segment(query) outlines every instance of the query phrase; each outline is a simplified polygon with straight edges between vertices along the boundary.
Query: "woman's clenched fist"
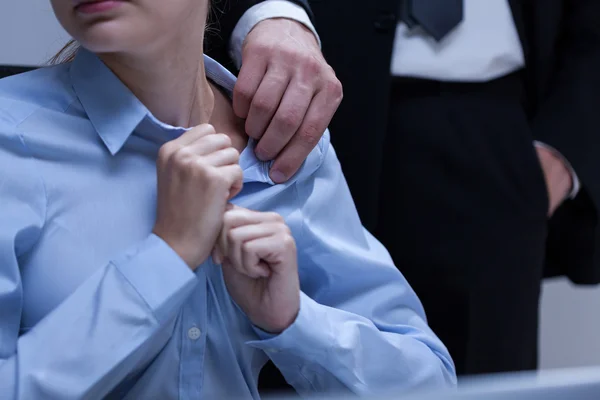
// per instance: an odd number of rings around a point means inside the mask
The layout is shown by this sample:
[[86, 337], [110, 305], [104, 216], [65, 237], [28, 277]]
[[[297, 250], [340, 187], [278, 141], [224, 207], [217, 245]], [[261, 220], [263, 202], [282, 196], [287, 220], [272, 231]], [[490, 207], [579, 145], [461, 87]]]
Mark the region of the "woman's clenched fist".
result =
[[215, 262], [222, 265], [224, 279], [230, 295], [246, 314], [253, 324], [267, 332], [280, 333], [293, 323], [299, 311], [300, 297], [300, 290], [295, 242], [290, 231], [282, 217], [276, 213], [251, 211], [240, 207], [228, 206], [223, 219], [223, 226], [213, 256]]
[[217, 133], [211, 125], [203, 124], [185, 133], [180, 137], [165, 144], [160, 149], [157, 161], [157, 217], [153, 232], [171, 246], [193, 270], [208, 258], [223, 224], [223, 217], [227, 202], [241, 191], [243, 179], [239, 162], [239, 153], [232, 145], [231, 139], [225, 134]]

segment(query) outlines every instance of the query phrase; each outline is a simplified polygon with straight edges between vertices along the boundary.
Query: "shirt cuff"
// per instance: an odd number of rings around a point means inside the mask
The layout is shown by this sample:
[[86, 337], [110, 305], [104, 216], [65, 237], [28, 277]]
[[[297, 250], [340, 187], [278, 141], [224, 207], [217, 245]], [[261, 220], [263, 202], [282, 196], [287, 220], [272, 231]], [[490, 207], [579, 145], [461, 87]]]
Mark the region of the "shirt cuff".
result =
[[144, 300], [159, 323], [165, 323], [173, 314], [174, 309], [180, 307], [183, 302], [191, 293], [197, 282], [196, 276], [188, 266], [170, 246], [156, 235], [151, 234], [147, 239], [120, 258], [112, 262], [117, 269]]
[[542, 148], [547, 150], [551, 152], [559, 158], [560, 158], [566, 167], [569, 172], [571, 176], [572, 182], [572, 187], [568, 197], [569, 199], [573, 199], [579, 193], [580, 187], [580, 182], [576, 173], [572, 166], [564, 156], [557, 150], [553, 147], [546, 144], [538, 141], [534, 141], [534, 146]]
[[321, 46], [321, 41], [306, 11], [300, 6], [285, 0], [266, 0], [252, 7], [246, 11], [238, 22], [232, 34], [229, 46], [229, 53], [237, 68], [241, 68], [242, 62], [242, 48], [244, 41], [251, 30], [260, 22], [267, 19], [276, 18], [287, 18], [301, 23], [313, 32], [320, 46]]
[[[274, 335], [266, 332], [256, 327], [254, 329], [259, 337], [259, 341], [251, 341], [246, 344], [261, 349], [266, 352], [269, 356], [278, 366], [290, 360], [287, 355], [291, 354], [298, 358], [306, 360], [320, 360], [324, 359], [335, 342], [325, 307], [316, 302], [305, 294], [301, 292], [300, 303], [300, 309], [297, 317], [293, 324], [280, 334]], [[317, 324], [320, 329], [314, 329]]]

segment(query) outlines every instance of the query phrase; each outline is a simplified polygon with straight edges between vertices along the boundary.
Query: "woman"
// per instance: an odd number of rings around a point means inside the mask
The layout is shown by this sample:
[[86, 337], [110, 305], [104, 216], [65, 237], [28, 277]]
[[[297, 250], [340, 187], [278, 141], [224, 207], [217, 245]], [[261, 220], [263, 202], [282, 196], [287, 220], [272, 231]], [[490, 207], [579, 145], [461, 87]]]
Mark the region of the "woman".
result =
[[60, 23], [82, 46], [74, 61], [0, 81], [0, 202], [0, 391], [5, 399], [91, 398], [167, 399], [184, 398], [258, 398], [256, 383], [260, 368], [270, 358], [300, 394], [346, 391], [362, 394], [378, 391], [454, 385], [454, 366], [446, 349], [427, 326], [420, 303], [383, 248], [360, 224], [337, 159], [326, 134], [296, 176], [286, 184], [276, 185], [268, 178], [268, 165], [257, 160], [240, 121], [234, 117], [228, 97], [236, 80], [222, 66], [194, 51], [202, 47], [209, 0], [51, 1]]

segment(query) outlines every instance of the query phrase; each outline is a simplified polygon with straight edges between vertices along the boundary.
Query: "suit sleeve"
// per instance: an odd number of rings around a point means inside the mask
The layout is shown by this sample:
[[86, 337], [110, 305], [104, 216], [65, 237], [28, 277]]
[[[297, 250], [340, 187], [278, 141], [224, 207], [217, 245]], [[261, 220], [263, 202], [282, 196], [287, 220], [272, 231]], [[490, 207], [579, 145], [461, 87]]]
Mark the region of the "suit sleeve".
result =
[[[213, 2], [212, 9], [210, 14], [209, 27], [207, 31], [205, 47], [205, 53], [219, 62], [235, 73], [235, 66], [228, 53], [228, 48], [232, 34], [238, 22], [247, 10], [256, 5], [267, 0], [218, 0]], [[308, 0], [287, 0], [293, 3], [299, 5], [304, 8], [314, 24], [313, 15]], [[209, 28], [211, 24], [213, 29]]]
[[545, 52], [553, 55], [554, 59], [539, 59], [538, 62], [556, 66], [546, 78], [546, 84], [538, 88], [539, 105], [532, 120], [533, 138], [553, 147], [568, 160], [580, 180], [581, 189], [575, 199], [568, 201], [556, 211], [549, 226], [545, 276], [567, 275], [573, 283], [588, 284], [600, 282], [600, 271], [595, 262], [598, 244], [597, 212], [600, 208], [600, 179], [596, 178], [600, 167], [600, 77], [600, 3], [596, 0], [565, 0], [563, 4], [561, 30], [554, 42], [555, 50]]
[[533, 132], [536, 139], [557, 149], [571, 164], [580, 179], [583, 186], [593, 198], [597, 207], [600, 203], [600, 182], [597, 178], [597, 172], [600, 168], [600, 160], [598, 153], [600, 144], [600, 2], [593, 0], [564, 1], [562, 29], [556, 42], [555, 60], [539, 60], [557, 66], [548, 78], [547, 89], [538, 95], [542, 99], [532, 121]]

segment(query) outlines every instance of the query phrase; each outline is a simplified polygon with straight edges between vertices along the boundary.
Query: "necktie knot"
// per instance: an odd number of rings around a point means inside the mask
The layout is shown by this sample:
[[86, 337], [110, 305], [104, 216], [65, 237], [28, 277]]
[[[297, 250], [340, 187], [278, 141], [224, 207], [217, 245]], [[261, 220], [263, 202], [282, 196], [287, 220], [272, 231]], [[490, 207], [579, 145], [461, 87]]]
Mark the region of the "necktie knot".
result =
[[463, 20], [463, 0], [401, 0], [401, 20], [406, 23], [409, 28], [419, 26], [427, 33], [439, 42]]

